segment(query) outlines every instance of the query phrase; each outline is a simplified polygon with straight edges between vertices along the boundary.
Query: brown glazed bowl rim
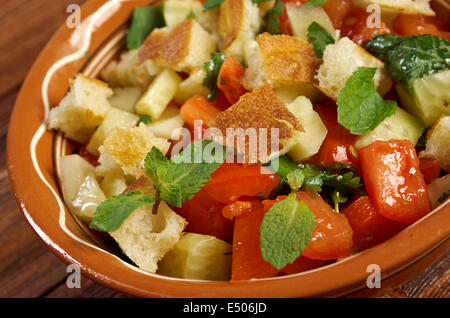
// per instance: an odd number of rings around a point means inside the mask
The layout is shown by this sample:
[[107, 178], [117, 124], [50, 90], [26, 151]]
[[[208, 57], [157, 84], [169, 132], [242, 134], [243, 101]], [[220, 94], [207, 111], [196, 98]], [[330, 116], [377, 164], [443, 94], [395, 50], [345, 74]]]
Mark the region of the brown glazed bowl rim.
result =
[[48, 247], [65, 262], [78, 264], [86, 276], [102, 284], [128, 294], [144, 297], [262, 297], [266, 298], [281, 297], [339, 296], [364, 287], [368, 276], [367, 265], [374, 264], [380, 266], [382, 278], [387, 278], [421, 258], [446, 240], [450, 233], [450, 202], [446, 202], [421, 219], [387, 241], [361, 253], [320, 268], [290, 276], [234, 282], [212, 282], [177, 279], [148, 273], [104, 250], [83, 230], [64, 205], [59, 191], [54, 169], [55, 152], [61, 151], [61, 137], [45, 129], [44, 119], [50, 105], [55, 106], [65, 94], [69, 85], [68, 80], [86, 67], [88, 61], [92, 62], [99, 49], [114, 40], [115, 34], [122, 33], [134, 7], [149, 4], [152, 0], [89, 0], [82, 6], [80, 27], [70, 29], [64, 24], [47, 44], [34, 64], [23, 85], [12, 113], [7, 139], [7, 159], [10, 181], [19, 207], [29, 224], [44, 243]]

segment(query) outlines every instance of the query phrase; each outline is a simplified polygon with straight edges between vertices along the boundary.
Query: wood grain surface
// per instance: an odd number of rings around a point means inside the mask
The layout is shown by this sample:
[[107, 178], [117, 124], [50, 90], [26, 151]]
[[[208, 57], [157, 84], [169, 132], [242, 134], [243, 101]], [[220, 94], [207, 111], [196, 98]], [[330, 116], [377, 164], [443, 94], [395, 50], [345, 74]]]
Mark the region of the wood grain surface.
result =
[[[66, 266], [58, 258], [45, 248], [26, 222], [17, 207], [9, 184], [5, 157], [6, 137], [10, 113], [21, 85], [34, 60], [52, 35], [68, 16], [66, 9], [70, 3], [82, 4], [85, 0], [9, 0], [0, 2], [0, 75], [0, 235], [0, 297], [128, 297], [120, 293], [100, 285], [86, 278], [81, 279], [81, 288], [69, 289], [66, 284], [67, 277]], [[354, 297], [450, 297], [450, 244], [448, 240], [421, 260], [382, 282], [382, 288], [373, 290], [364, 289], [349, 296]]]

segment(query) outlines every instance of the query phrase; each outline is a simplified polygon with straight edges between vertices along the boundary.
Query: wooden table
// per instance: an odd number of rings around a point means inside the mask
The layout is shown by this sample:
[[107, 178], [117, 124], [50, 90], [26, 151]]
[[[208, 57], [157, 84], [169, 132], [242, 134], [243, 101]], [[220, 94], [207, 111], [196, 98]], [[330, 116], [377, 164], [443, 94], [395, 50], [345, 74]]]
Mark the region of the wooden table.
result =
[[[85, 0], [11, 0], [0, 2], [0, 75], [0, 208], [0, 297], [125, 297], [125, 295], [100, 285], [83, 277], [80, 289], [70, 289], [66, 287], [67, 272], [66, 267], [59, 259], [43, 246], [26, 222], [16, 205], [8, 180], [5, 155], [6, 137], [10, 113], [21, 85], [34, 60], [45, 44], [67, 16], [66, 7], [73, 3], [82, 4]], [[357, 297], [450, 297], [450, 242], [449, 240], [423, 259], [394, 276], [382, 282], [382, 290], [362, 290], [350, 296]]]

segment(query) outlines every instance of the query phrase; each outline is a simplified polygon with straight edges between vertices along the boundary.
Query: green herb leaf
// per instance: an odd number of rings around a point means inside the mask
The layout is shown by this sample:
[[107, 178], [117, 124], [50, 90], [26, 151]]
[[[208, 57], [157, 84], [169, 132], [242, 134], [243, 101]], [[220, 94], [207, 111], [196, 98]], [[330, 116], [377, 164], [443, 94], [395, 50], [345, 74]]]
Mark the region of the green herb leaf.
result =
[[283, 10], [285, 5], [284, 4], [281, 0], [277, 0], [277, 1], [272, 9], [268, 11], [265, 18], [266, 22], [266, 27], [265, 25], [264, 31], [267, 32], [272, 35], [281, 33], [280, 29], [281, 25], [278, 19], [278, 17], [282, 16], [284, 11]]
[[282, 268], [288, 264], [293, 262], [302, 254], [303, 250], [307, 247], [316, 224], [315, 220], [315, 216], [304, 202], [298, 200], [295, 194], [290, 194], [287, 198], [273, 205], [264, 216], [260, 229], [260, 246], [262, 255], [264, 259], [278, 269]]
[[450, 41], [431, 35], [420, 35], [408, 37], [402, 37], [391, 35], [380, 35], [365, 44], [365, 48], [370, 52], [381, 59], [385, 62], [391, 75], [396, 81], [400, 83], [412, 93], [412, 83], [414, 79], [419, 78], [435, 73], [446, 70], [450, 68]]
[[359, 67], [346, 82], [344, 87], [341, 91], [337, 100], [338, 110], [338, 122], [346, 128], [353, 134], [362, 135], [375, 128], [386, 118], [394, 114], [396, 110], [397, 104], [395, 101], [386, 101], [379, 95], [374, 86], [374, 76], [377, 68]]
[[147, 125], [148, 124], [152, 122], [152, 117], [148, 115], [141, 115], [139, 120], [137, 124], [138, 126], [141, 122]]
[[220, 6], [225, 0], [207, 0], [204, 4], [203, 6], [204, 10], [208, 10], [209, 9]]
[[189, 13], [186, 17], [186, 19], [195, 19], [196, 17], [196, 16], [193, 10], [191, 9]]
[[136, 49], [140, 47], [147, 37], [155, 28], [159, 28], [165, 25], [163, 14], [163, 9], [162, 5], [156, 6], [158, 7], [150, 6], [136, 8], [133, 13], [132, 19], [131, 26], [127, 34], [127, 49]]
[[328, 1], [326, 0], [309, 0], [304, 4], [309, 5], [310, 5], [318, 7], [322, 6]]
[[296, 191], [300, 189], [305, 179], [305, 175], [303, 174], [302, 169], [295, 169], [288, 173], [287, 178], [287, 182], [293, 191]]
[[446, 191], [448, 192], [441, 193], [443, 194], [438, 198], [438, 202], [441, 203], [445, 201], [450, 195], [450, 190]]
[[312, 22], [309, 26], [307, 36], [309, 37], [314, 48], [315, 55], [319, 58], [323, 58], [323, 53], [327, 45], [336, 43], [333, 37], [326, 29], [324, 29], [321, 25], [316, 22]]
[[103, 202], [98, 206], [89, 227], [100, 231], [109, 232], [117, 230], [128, 216], [138, 208], [143, 206], [152, 205], [155, 203], [152, 195], [145, 195], [138, 191], [134, 191], [126, 194], [121, 194], [110, 198]]
[[221, 53], [214, 53], [211, 60], [203, 64], [203, 68], [207, 72], [203, 81], [203, 85], [211, 90], [208, 95], [208, 100], [212, 101], [216, 98], [218, 93], [217, 80], [218, 75], [221, 67], [225, 59], [225, 55]]
[[206, 147], [211, 147], [214, 142], [210, 141], [203, 141], [189, 145], [181, 154], [172, 157], [170, 161], [166, 159], [162, 153], [154, 146], [145, 159], [145, 169], [147, 173], [161, 193], [160, 195], [162, 199], [172, 206], [181, 207], [182, 203], [192, 198], [210, 179], [210, 175], [222, 164], [225, 159], [225, 154], [219, 154], [216, 158], [215, 162], [207, 163], [204, 158], [200, 158], [200, 160], [196, 160], [199, 154], [204, 155]]
[[415, 146], [417, 147], [424, 148], [426, 147], [427, 138], [426, 138], [428, 131], [428, 129], [425, 129], [424, 132], [423, 132]]

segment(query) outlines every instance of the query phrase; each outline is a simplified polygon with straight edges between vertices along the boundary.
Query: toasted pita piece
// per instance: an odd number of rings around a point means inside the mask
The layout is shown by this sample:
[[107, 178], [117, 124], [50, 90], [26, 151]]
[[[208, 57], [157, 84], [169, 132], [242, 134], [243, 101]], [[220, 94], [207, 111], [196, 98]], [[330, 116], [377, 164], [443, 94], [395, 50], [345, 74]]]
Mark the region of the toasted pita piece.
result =
[[376, 5], [380, 6], [382, 13], [387, 14], [397, 13], [412, 14], [421, 14], [430, 16], [434, 16], [435, 12], [431, 9], [430, 4], [430, 0], [354, 0], [354, 3], [359, 6], [366, 7], [369, 5]]
[[263, 33], [256, 38], [257, 46], [253, 51], [253, 55], [248, 59], [248, 68], [245, 76], [243, 80], [245, 86], [250, 90], [268, 83], [275, 87], [286, 85], [313, 86], [314, 76], [320, 62], [316, 56], [312, 45], [305, 41], [295, 37], [286, 35], [271, 35], [267, 33]]
[[154, 30], [147, 38], [139, 50], [139, 61], [143, 62], [148, 59], [153, 60], [158, 64], [164, 67], [170, 68], [176, 71], [189, 72], [195, 68], [200, 66], [205, 62], [209, 60], [212, 53], [216, 52], [217, 42], [217, 38], [206, 31], [196, 22], [192, 19], [187, 19], [177, 25]]
[[241, 61], [244, 59], [244, 54], [243, 50], [245, 43], [254, 39], [260, 27], [260, 23], [261, 19], [259, 15], [259, 11], [257, 5], [253, 4], [251, 0], [227, 0], [220, 6], [218, 34], [223, 38], [221, 50], [225, 53], [233, 55], [236, 58]]
[[327, 46], [324, 52], [323, 58], [323, 62], [318, 71], [317, 78], [319, 82], [318, 87], [325, 95], [336, 101], [348, 78], [360, 67], [376, 67], [377, 69], [374, 79], [375, 88], [382, 96], [392, 87], [392, 81], [387, 74], [384, 63], [373, 56], [357, 44], [345, 36], [335, 43]]
[[[261, 162], [264, 163], [276, 157], [289, 151], [294, 143], [294, 130], [303, 131], [303, 128], [298, 120], [276, 96], [271, 86], [268, 84], [258, 88], [242, 96], [238, 102], [225, 111], [218, 114], [215, 119], [210, 125], [220, 130], [220, 134], [218, 131], [212, 132], [213, 139], [231, 148], [235, 148], [238, 155], [243, 155], [244, 162], [249, 163]], [[277, 131], [272, 129], [278, 129], [278, 145], [275, 144]]]

